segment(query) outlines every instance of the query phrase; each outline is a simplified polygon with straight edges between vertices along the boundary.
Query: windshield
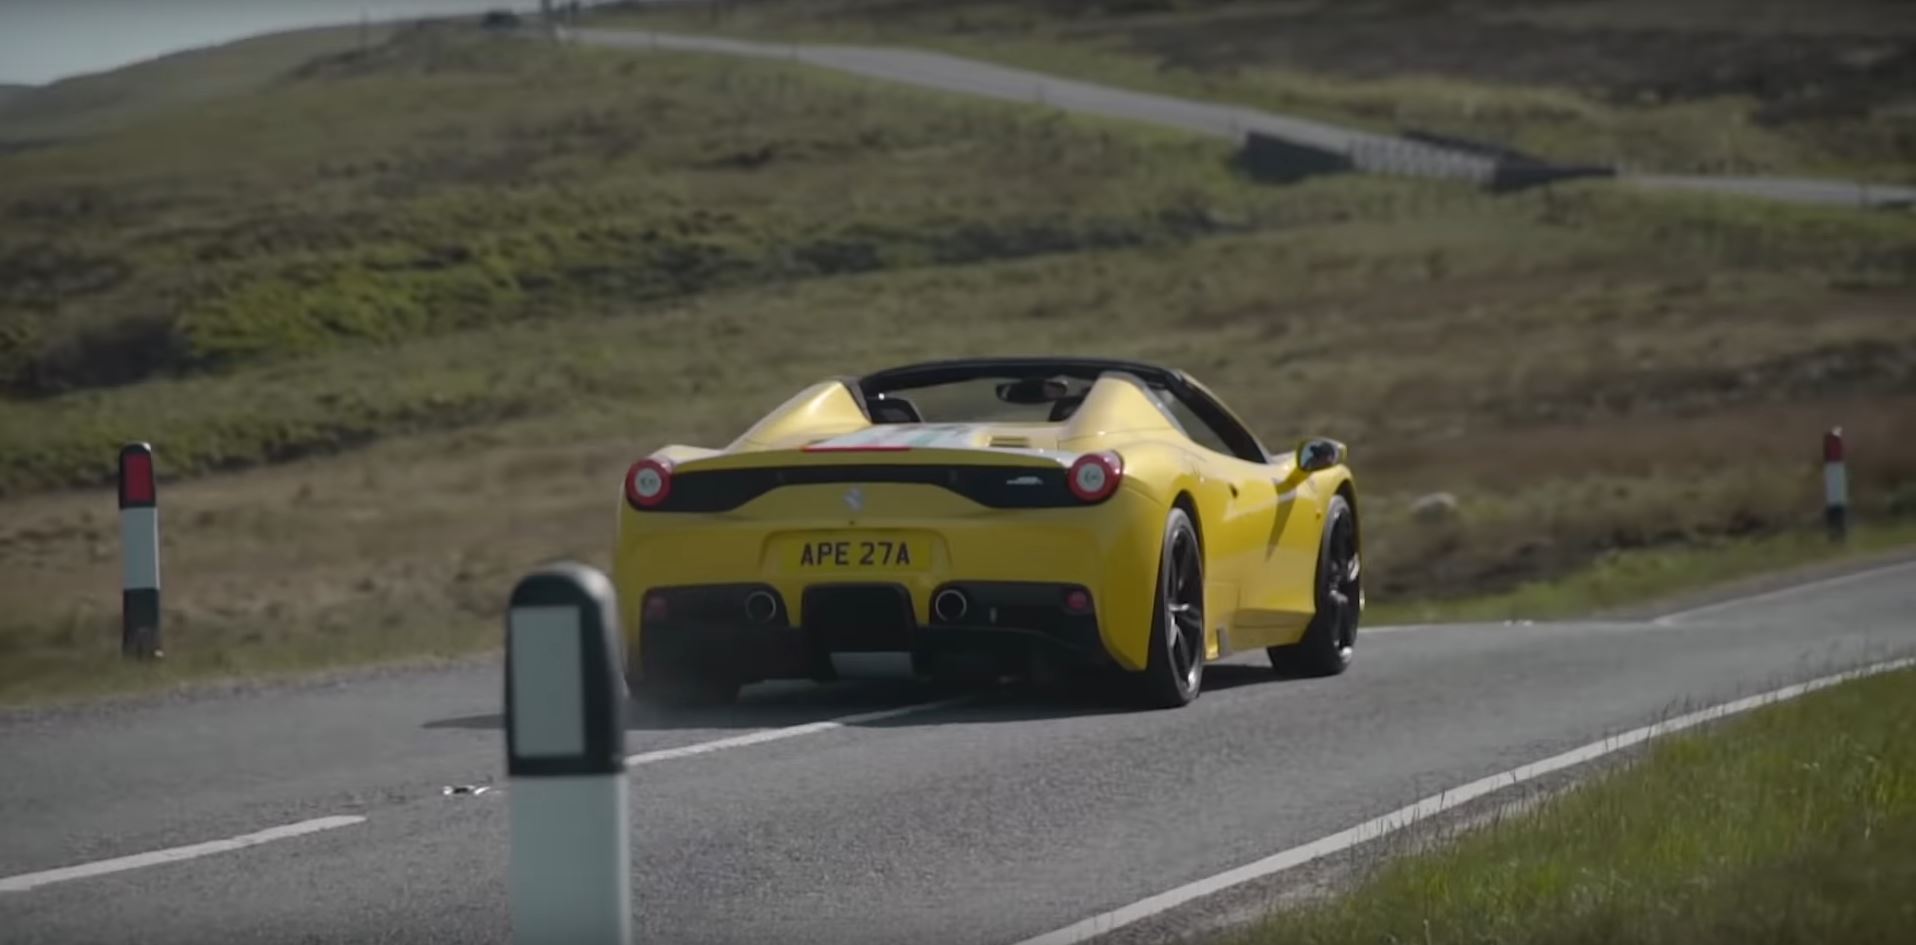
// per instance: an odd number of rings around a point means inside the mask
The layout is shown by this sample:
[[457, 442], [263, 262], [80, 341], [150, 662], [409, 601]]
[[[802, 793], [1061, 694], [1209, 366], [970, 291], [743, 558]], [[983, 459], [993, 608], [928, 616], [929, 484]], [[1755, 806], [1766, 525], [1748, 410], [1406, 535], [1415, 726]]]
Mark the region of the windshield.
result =
[[1036, 380], [1016, 380], [1004, 378], [976, 378], [880, 394], [871, 401], [874, 418], [883, 422], [927, 422], [1055, 423], [1066, 420], [1092, 386], [1090, 382], [1072, 378], [1051, 378]]

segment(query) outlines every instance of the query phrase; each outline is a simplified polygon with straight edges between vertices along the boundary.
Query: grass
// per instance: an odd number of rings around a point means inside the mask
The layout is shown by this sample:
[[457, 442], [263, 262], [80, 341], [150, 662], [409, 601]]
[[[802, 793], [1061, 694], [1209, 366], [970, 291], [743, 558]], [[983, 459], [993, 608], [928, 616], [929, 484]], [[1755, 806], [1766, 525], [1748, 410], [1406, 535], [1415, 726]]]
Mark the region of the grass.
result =
[[1721, 538], [1664, 548], [1611, 551], [1584, 568], [1544, 580], [1530, 581], [1506, 592], [1457, 598], [1390, 601], [1367, 607], [1366, 622], [1389, 624], [1465, 621], [1534, 620], [1585, 617], [1612, 611], [1641, 611], [1654, 602], [1687, 593], [1734, 584], [1739, 579], [1786, 572], [1807, 564], [1849, 560], [1916, 545], [1916, 524], [1898, 522], [1881, 526], [1866, 525], [1853, 529], [1844, 542], [1837, 544], [1815, 530], [1792, 530], [1749, 539]]
[[[1363, 489], [1370, 597], [1383, 614], [1543, 614], [1713, 578], [1726, 567], [1687, 550], [1730, 548], [1723, 561], [1772, 562], [1826, 550], [1790, 537], [1818, 523], [1822, 429], [1849, 430], [1858, 520], [1901, 531], [1916, 510], [1916, 218], [1577, 185], [1496, 198], [1448, 185], [1354, 177], [1267, 188], [1238, 176], [1224, 144], [856, 80], [782, 64], [557, 48], [446, 27], [402, 33], [377, 49], [326, 56], [230, 94], [162, 108], [57, 146], [0, 156], [0, 261], [0, 360], [11, 366], [0, 409], [0, 702], [493, 646], [502, 594], [526, 567], [560, 556], [604, 563], [616, 482], [629, 460], [665, 442], [722, 443], [805, 382], [924, 357], [1037, 351], [1141, 357], [1190, 368], [1280, 447], [1320, 432], [1351, 442]], [[115, 448], [129, 438], [154, 442], [164, 478], [169, 661], [154, 673], [116, 666], [117, 556], [109, 481]], [[1615, 566], [1670, 557], [1659, 579], [1600, 577], [1551, 595], [1528, 587]], [[1458, 496], [1457, 518], [1424, 524], [1409, 507], [1434, 490]]]
[[326, 27], [281, 32], [157, 57], [119, 69], [78, 76], [39, 86], [0, 86], [0, 150], [8, 146], [40, 146], [144, 123], [154, 114], [256, 92], [271, 85], [285, 73], [319, 56], [343, 53], [390, 38], [394, 29], [387, 24], [368, 25], [362, 37], [360, 26]]
[[[1916, 327], [1898, 314], [1913, 293], [1897, 247], [1916, 221], [1792, 208], [1747, 208], [1590, 189], [1490, 203], [1434, 185], [1346, 179], [1297, 188], [1265, 208], [1212, 196], [1186, 209], [1214, 229], [1211, 239], [1165, 238], [1156, 248], [1048, 253], [1006, 262], [921, 266], [715, 293], [684, 303], [531, 315], [513, 322], [272, 357], [259, 364], [0, 404], [0, 434], [23, 447], [0, 460], [0, 493], [104, 482], [115, 443], [130, 437], [162, 441], [168, 470], [181, 475], [324, 452], [380, 438], [653, 397], [692, 384], [730, 417], [747, 417], [771, 395], [755, 365], [772, 362], [818, 374], [935, 351], [1060, 347], [1172, 359], [1214, 380], [1278, 442], [1297, 438], [1306, 427], [1332, 427], [1362, 446], [1463, 424], [1536, 426], [1743, 401], [1896, 390], [1916, 360]], [[1469, 353], [1491, 334], [1522, 339], [1523, 352], [1498, 364], [1480, 365]], [[918, 312], [941, 313], [904, 334], [889, 329]], [[280, 320], [292, 306], [248, 308], [261, 321]], [[1807, 327], [1797, 313], [1813, 305], [1822, 315]], [[1336, 400], [1324, 400], [1316, 384], [1336, 383]]]
[[1823, 174], [1909, 182], [1913, 149], [1909, 121], [1893, 113], [1915, 65], [1906, 24], [1865, 0], [1824, 4], [1821, 19], [1798, 16], [1784, 0], [1755, 4], [1683, 4], [1683, 16], [1661, 15], [1634, 0], [1605, 0], [1535, 10], [1468, 0], [1435, 4], [1396, 0], [1358, 5], [1278, 2], [1151, 2], [1101, 5], [1008, 3], [995, 0], [938, 4], [902, 4], [859, 0], [787, 0], [689, 10], [612, 8], [598, 14], [598, 23], [790, 39], [920, 46], [1046, 72], [1215, 101], [1230, 102], [1381, 131], [1425, 130], [1492, 141], [1568, 162], [1602, 162], [1661, 172]]
[[322, 57], [256, 90], [166, 111], [161, 119], [0, 157], [0, 389], [28, 399], [161, 377], [179, 377], [519, 321], [624, 312], [714, 289], [827, 275], [1172, 241], [1210, 227], [1199, 210], [1226, 200], [1252, 213], [1277, 201], [1231, 175], [1205, 144], [1168, 136], [1119, 135], [1045, 114], [873, 86], [814, 71], [693, 56], [645, 57], [566, 49], [444, 25], [403, 31], [389, 44]]
[[1575, 945], [1579, 943], [1885, 943], [1903, 941], [1916, 916], [1906, 891], [1916, 882], [1916, 671], [1904, 670], [1843, 684], [1701, 730], [1659, 739], [1640, 762], [1437, 848], [1387, 862], [1345, 895], [1275, 914], [1252, 929], [1219, 939], [1220, 945], [1332, 945], [1385, 942]]

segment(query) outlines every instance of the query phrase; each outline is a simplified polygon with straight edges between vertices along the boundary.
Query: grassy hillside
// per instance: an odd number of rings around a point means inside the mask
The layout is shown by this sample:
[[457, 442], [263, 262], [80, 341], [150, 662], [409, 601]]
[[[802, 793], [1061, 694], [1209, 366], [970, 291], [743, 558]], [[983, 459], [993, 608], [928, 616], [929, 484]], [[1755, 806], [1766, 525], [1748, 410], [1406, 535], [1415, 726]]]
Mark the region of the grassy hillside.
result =
[[1234, 181], [1199, 143], [1068, 130], [1046, 115], [902, 96], [781, 69], [699, 59], [640, 60], [445, 29], [412, 30], [391, 46], [319, 60], [287, 80], [120, 132], [6, 157], [0, 199], [10, 221], [0, 233], [0, 302], [7, 310], [0, 350], [0, 388], [27, 397], [219, 370], [355, 344], [380, 344], [506, 322], [637, 306], [712, 289], [829, 274], [1159, 242], [1213, 227], [1202, 211], [1228, 190], [1247, 213], [1277, 201]]
[[0, 152], [22, 144], [39, 143], [128, 127], [175, 109], [259, 91], [314, 57], [357, 49], [363, 42], [380, 43], [392, 34], [389, 25], [371, 25], [362, 33], [359, 27], [324, 27], [271, 34], [162, 56], [119, 69], [78, 76], [39, 86], [0, 88]]
[[[1859, 518], [1873, 524], [1916, 515], [1916, 218], [1574, 186], [1496, 199], [1447, 185], [1351, 178], [1275, 189], [1239, 177], [1223, 144], [761, 63], [558, 48], [446, 26], [312, 61], [252, 90], [151, 113], [139, 123], [0, 158], [0, 360], [8, 366], [0, 420], [0, 701], [219, 673], [467, 650], [496, 643], [499, 597], [524, 568], [558, 555], [605, 561], [618, 479], [628, 461], [666, 441], [721, 443], [804, 382], [922, 357], [1042, 351], [1146, 357], [1188, 367], [1249, 415], [1270, 443], [1325, 432], [1351, 441], [1366, 495], [1373, 601], [1406, 614], [1563, 577], [1733, 543], [1780, 549], [1726, 559], [1767, 565], [1820, 550], [1793, 538], [1819, 521], [1818, 434], [1838, 422], [1850, 431]], [[117, 541], [107, 481], [118, 442], [154, 441], [164, 483], [169, 665], [154, 674], [116, 666]], [[1457, 493], [1462, 514], [1437, 524], [1413, 521], [1411, 500], [1433, 489]], [[1626, 586], [1650, 591], [1736, 570], [1682, 564]], [[1492, 606], [1516, 613], [1566, 604], [1519, 592]]]
[[603, 8], [599, 23], [932, 47], [1045, 71], [1220, 101], [1231, 101], [1383, 131], [1420, 129], [1495, 141], [1572, 162], [1602, 161], [1648, 170], [1740, 174], [1832, 174], [1909, 183], [1916, 177], [1916, 18], [1904, 3], [1840, 0], [1809, 5], [1793, 0], [1706, 0], [1659, 4], [1640, 0], [1369, 0], [1342, 2], [1275, 0], [1090, 0], [915, 2], [911, 0], [761, 0], [687, 8]]
[[1216, 939], [1217, 945], [1333, 945], [1390, 942], [1568, 945], [1627, 941], [1647, 945], [1886, 943], [1903, 941], [1916, 919], [1907, 891], [1916, 880], [1916, 671], [1904, 670], [1833, 687], [1704, 730], [1659, 741], [1639, 763], [1443, 846], [1388, 863], [1343, 896], [1276, 914], [1253, 930]]

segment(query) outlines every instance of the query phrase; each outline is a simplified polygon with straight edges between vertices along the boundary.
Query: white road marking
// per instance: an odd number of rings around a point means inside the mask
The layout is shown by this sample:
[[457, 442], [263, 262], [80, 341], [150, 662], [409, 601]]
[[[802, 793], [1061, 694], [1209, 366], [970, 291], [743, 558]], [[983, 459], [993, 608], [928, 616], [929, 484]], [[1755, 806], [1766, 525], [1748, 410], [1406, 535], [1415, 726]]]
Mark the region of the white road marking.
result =
[[1487, 795], [1568, 767], [1578, 765], [1664, 735], [1802, 695], [1846, 681], [1915, 666], [1916, 658], [1903, 658], [1878, 663], [1699, 710], [1603, 739], [1548, 758], [1452, 788], [1348, 829], [1219, 874], [1196, 881], [1018, 943], [1022, 945], [1074, 945], [1236, 885], [1263, 878], [1412, 826], [1421, 820]]
[[775, 729], [765, 729], [745, 734], [682, 746], [633, 754], [626, 758], [628, 765], [637, 766], [830, 731], [852, 725], [883, 720], [955, 706], [972, 700], [975, 696], [967, 695], [945, 700], [908, 705]]
[[[366, 817], [342, 815], [298, 822], [232, 838], [150, 852], [45, 871], [0, 878], [0, 892], [21, 892], [45, 885], [186, 860], [364, 822]], [[782, 728], [760, 730], [747, 734], [627, 756], [628, 765], [637, 766], [825, 732], [853, 725], [879, 721], [956, 706], [973, 700], [974, 694], [949, 699], [883, 709]], [[484, 793], [507, 793], [503, 788]]]
[[[1483, 795], [1602, 756], [1655, 737], [1859, 677], [1916, 665], [1916, 659], [1902, 659], [1877, 664], [1706, 709], [1636, 730], [1445, 792], [1333, 835], [1020, 943], [1024, 945], [1063, 945], [1080, 942], [1220, 890], [1266, 876], [1392, 832]], [[7, 877], [0, 877], [0, 893], [25, 891], [44, 885], [192, 859], [365, 822], [364, 816], [340, 815], [293, 823], [231, 838]], [[850, 726], [952, 707], [974, 700], [975, 694], [927, 703], [919, 703], [629, 755], [627, 765], [637, 766], [820, 733]], [[1717, 610], [1846, 584], [1916, 566], [1916, 562], [1904, 562], [1663, 615], [1652, 622], [1659, 624]], [[1446, 624], [1408, 624], [1372, 628], [1369, 632], [1395, 632], [1441, 626]]]
[[[1791, 585], [1745, 597], [1739, 597], [1661, 615], [1647, 621], [1652, 626], [1669, 626], [1697, 616], [1751, 604], [1756, 604], [1800, 593], [1818, 591], [1862, 581], [1906, 569], [1916, 569], [1916, 561], [1903, 561], [1847, 574]], [[1359, 635], [1400, 632], [1449, 627], [1486, 625], [1498, 621], [1467, 621], [1463, 622], [1382, 625], [1362, 628]], [[1525, 620], [1501, 622], [1519, 624], [1548, 624], [1554, 626], [1578, 626], [1594, 622], [1625, 624], [1634, 622], [1620, 619], [1613, 621], [1561, 619]]]
[[1904, 570], [1916, 569], [1916, 561], [1904, 561], [1853, 573], [1790, 586], [1750, 596], [1736, 598], [1662, 615], [1652, 620], [1654, 624], [1666, 626], [1696, 616], [1736, 607], [1759, 603], [1799, 593], [1817, 591], [1845, 585]]
[[50, 870], [0, 878], [0, 892], [21, 892], [45, 885], [187, 860], [360, 823], [367, 819], [362, 816], [341, 815], [314, 819], [276, 827], [227, 839], [155, 851]]

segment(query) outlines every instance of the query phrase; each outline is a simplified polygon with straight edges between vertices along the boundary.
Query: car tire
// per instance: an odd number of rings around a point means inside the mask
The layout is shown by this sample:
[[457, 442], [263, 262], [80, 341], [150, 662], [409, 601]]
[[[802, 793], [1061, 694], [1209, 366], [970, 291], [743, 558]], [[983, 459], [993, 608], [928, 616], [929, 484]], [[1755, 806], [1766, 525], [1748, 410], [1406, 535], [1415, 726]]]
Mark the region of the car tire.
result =
[[1194, 523], [1186, 510], [1174, 506], [1167, 516], [1158, 569], [1147, 664], [1136, 683], [1138, 701], [1148, 708], [1177, 708], [1193, 702], [1201, 692], [1204, 667], [1203, 552]]
[[1344, 495], [1333, 496], [1325, 517], [1314, 581], [1315, 613], [1303, 637], [1294, 644], [1266, 648], [1272, 668], [1287, 676], [1322, 677], [1341, 674], [1351, 666], [1363, 603], [1361, 566], [1356, 519]]

